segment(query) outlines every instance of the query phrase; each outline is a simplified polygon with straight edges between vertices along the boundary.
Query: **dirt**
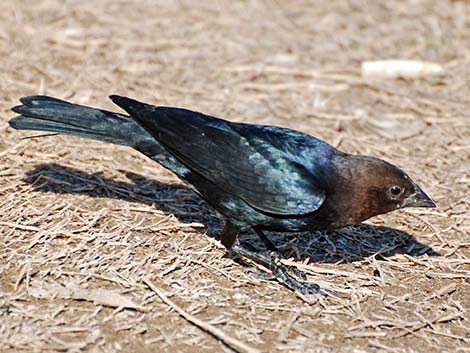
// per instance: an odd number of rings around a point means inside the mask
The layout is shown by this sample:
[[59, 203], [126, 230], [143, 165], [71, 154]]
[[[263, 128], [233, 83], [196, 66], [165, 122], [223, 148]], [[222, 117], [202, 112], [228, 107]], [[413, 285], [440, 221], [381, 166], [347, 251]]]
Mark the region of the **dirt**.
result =
[[[3, 0], [0, 4], [0, 282], [0, 352], [223, 352], [238, 351], [292, 352], [470, 352], [470, 3], [466, 1], [247, 1], [115, 1]], [[64, 136], [22, 139], [37, 133], [15, 131], [6, 124], [20, 96], [46, 94], [78, 103], [119, 111], [106, 96], [117, 93], [154, 104], [184, 107], [232, 120], [285, 126], [315, 135], [345, 151], [382, 157], [406, 170], [438, 204], [437, 209], [405, 209], [374, 218], [361, 225], [329, 233], [269, 234], [287, 256], [287, 263], [305, 272], [308, 280], [320, 284], [335, 294], [324, 296], [301, 296], [270, 280], [264, 269], [228, 258], [217, 236], [224, 222], [202, 200], [172, 174], [130, 148]], [[443, 74], [415, 79], [364, 79], [361, 75], [361, 62], [382, 59], [412, 59], [440, 63]], [[254, 234], [246, 233], [240, 241], [263, 248]], [[211, 334], [196, 325], [198, 319], [218, 330]], [[178, 308], [187, 313], [186, 319], [177, 313]]]

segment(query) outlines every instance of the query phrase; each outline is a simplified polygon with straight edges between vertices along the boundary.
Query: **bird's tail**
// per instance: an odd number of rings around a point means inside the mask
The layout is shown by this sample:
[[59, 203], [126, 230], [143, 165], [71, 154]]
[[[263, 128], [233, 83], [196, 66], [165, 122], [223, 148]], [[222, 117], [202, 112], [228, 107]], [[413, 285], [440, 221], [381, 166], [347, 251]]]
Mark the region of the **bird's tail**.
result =
[[130, 116], [94, 108], [74, 104], [47, 96], [32, 96], [19, 99], [22, 104], [11, 109], [20, 115], [9, 120], [10, 126], [16, 129], [25, 130], [35, 130], [61, 133], [71, 135], [133, 147], [184, 179], [190, 174], [188, 169], [165, 149], [159, 142], [136, 121]]
[[138, 147], [146, 142], [149, 142], [154, 139], [136, 122], [130, 117], [125, 115], [94, 108], [73, 104], [62, 100], [46, 96], [32, 96], [20, 98], [22, 104], [11, 109], [20, 115], [13, 118], [9, 121], [10, 126], [16, 129], [25, 130], [35, 130], [60, 133], [109, 142], [132, 147], [139, 149]]

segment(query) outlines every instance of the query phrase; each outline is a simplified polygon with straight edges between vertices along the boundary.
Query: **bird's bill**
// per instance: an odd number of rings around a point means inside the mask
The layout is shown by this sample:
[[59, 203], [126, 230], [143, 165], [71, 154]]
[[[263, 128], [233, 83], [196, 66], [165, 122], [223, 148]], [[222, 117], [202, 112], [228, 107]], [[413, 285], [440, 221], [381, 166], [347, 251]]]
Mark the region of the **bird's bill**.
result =
[[432, 208], [436, 207], [436, 205], [433, 201], [421, 188], [416, 185], [415, 186], [415, 192], [406, 198], [405, 199], [403, 204], [402, 207], [425, 207]]

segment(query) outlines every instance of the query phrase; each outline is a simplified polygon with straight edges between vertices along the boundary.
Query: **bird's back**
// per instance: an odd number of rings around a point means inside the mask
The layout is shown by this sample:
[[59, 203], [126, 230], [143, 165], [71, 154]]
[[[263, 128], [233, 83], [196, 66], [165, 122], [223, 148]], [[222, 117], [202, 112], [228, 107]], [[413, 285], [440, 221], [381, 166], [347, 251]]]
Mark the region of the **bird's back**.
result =
[[[124, 97], [112, 96], [112, 100], [124, 109], [161, 144], [190, 170], [193, 176], [185, 176], [207, 200], [214, 204], [211, 195], [216, 190], [225, 194], [229, 201], [223, 201], [231, 208], [241, 208], [240, 203], [268, 217], [296, 217], [314, 212], [321, 206], [325, 197], [324, 182], [326, 166], [330, 163], [332, 156], [338, 152], [334, 147], [314, 137], [292, 130], [278, 127], [252, 124], [235, 123], [180, 108], [150, 106]], [[220, 210], [226, 206], [213, 205]], [[237, 200], [237, 206], [232, 205]]]

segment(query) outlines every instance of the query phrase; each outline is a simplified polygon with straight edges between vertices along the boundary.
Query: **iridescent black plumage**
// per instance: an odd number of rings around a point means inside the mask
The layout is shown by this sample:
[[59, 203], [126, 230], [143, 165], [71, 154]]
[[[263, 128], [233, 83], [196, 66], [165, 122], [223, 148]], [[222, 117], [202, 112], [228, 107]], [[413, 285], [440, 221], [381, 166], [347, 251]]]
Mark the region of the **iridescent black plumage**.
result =
[[228, 249], [232, 248], [239, 231], [253, 228], [269, 246], [274, 248], [262, 231], [267, 230], [281, 231], [330, 230], [358, 223], [373, 216], [407, 206], [426, 207], [435, 206], [430, 198], [400, 169], [380, 159], [343, 153], [327, 143], [307, 134], [275, 126], [235, 123], [184, 109], [168, 107], [155, 107], [125, 97], [111, 96], [112, 100], [127, 112], [130, 116], [73, 104], [47, 96], [33, 96], [20, 99], [23, 104], [12, 109], [20, 115], [10, 120], [10, 125], [17, 129], [50, 131], [110, 142], [133, 147], [173, 172], [196, 189], [203, 198], [226, 218], [227, 224], [221, 236], [222, 242]]

